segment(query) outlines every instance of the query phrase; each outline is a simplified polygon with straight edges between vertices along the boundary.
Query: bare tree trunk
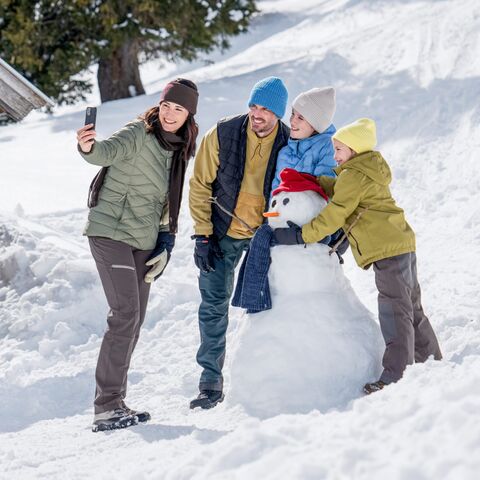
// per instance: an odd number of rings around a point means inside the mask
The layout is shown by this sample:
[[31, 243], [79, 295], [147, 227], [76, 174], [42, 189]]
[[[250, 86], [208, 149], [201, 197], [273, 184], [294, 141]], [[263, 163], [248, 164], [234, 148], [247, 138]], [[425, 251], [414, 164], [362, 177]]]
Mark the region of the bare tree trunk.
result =
[[115, 50], [109, 58], [100, 59], [97, 77], [102, 103], [113, 100], [146, 94], [141, 81], [139, 70], [138, 55], [138, 48], [135, 41], [127, 39], [119, 48]]

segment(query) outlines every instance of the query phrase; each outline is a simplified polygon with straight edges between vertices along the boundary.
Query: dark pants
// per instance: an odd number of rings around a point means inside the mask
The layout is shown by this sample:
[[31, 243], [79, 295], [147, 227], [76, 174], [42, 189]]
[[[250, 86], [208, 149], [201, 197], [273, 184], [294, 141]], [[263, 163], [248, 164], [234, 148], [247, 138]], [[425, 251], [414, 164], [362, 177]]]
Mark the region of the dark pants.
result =
[[421, 303], [421, 294], [417, 276], [416, 256], [414, 252], [386, 258], [373, 263], [376, 284], [378, 291], [378, 303], [380, 327], [386, 344], [386, 348], [382, 363], [384, 369], [380, 379], [386, 383], [396, 382], [401, 378], [407, 365], [416, 362], [424, 362], [431, 354], [437, 361], [442, 358], [441, 352], [437, 339], [430, 323], [423, 311]]
[[100, 350], [96, 371], [95, 413], [101, 413], [122, 406], [127, 391], [127, 375], [132, 354], [139, 337], [140, 328], [144, 320], [150, 287], [143, 279], [146, 272], [150, 267], [144, 266], [152, 250], [138, 250], [124, 243], [106, 238], [100, 237], [89, 237], [90, 248], [97, 267], [110, 310], [107, 317], [108, 326]]
[[197, 361], [203, 369], [200, 380], [199, 388], [219, 391], [223, 390], [223, 381], [222, 370], [225, 358], [226, 346], [226, 333], [228, 325], [228, 314], [229, 304], [233, 291], [234, 276], [235, 268], [249, 243], [249, 239], [237, 240], [227, 236], [219, 242], [224, 255], [223, 259], [215, 258], [215, 271], [207, 274], [200, 272], [199, 286], [202, 299], [199, 309], [199, 323], [201, 342], [197, 355]]

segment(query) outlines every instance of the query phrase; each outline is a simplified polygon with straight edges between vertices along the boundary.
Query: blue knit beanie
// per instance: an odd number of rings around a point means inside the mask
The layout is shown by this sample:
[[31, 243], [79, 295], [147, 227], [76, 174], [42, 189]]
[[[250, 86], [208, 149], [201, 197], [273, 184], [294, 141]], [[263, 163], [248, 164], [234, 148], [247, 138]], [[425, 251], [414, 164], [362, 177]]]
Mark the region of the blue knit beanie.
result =
[[288, 97], [288, 92], [283, 82], [280, 78], [271, 76], [257, 82], [253, 87], [250, 98], [248, 102], [249, 107], [255, 104], [266, 108], [271, 111], [280, 119], [285, 115], [286, 108]]

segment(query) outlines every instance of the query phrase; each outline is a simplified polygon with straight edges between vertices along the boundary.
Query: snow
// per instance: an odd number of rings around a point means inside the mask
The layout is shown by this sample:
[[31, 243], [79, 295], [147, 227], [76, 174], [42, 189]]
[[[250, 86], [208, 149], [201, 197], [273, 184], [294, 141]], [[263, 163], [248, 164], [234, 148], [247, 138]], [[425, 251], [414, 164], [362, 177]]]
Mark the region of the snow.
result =
[[[151, 423], [104, 435], [90, 432], [96, 358], [105, 325], [106, 302], [82, 231], [87, 212], [85, 204], [88, 185], [97, 169], [84, 163], [76, 151], [75, 130], [83, 124], [85, 106], [100, 103], [97, 88], [85, 104], [57, 108], [52, 116], [34, 111], [23, 123], [0, 128], [0, 404], [0, 478], [139, 479], [323, 479], [468, 480], [477, 478], [480, 467], [480, 312], [478, 247], [480, 240], [480, 169], [476, 153], [480, 147], [480, 59], [480, 3], [473, 0], [271, 0], [258, 2], [262, 11], [248, 33], [235, 39], [229, 52], [217, 52], [193, 64], [148, 63], [142, 69], [148, 95], [99, 105], [97, 119], [99, 136], [104, 138], [156, 102], [165, 81], [180, 75], [198, 82], [201, 96], [198, 119], [203, 134], [223, 115], [245, 112], [249, 89], [259, 79], [274, 74], [285, 79], [291, 100], [304, 89], [332, 84], [337, 90], [337, 127], [363, 116], [377, 120], [379, 148], [393, 169], [393, 194], [417, 233], [417, 253], [423, 304], [439, 338], [445, 360], [409, 366], [402, 381], [370, 397], [360, 397], [327, 411], [283, 412], [270, 418], [256, 418], [228, 397], [234, 380], [226, 363], [226, 401], [211, 411], [189, 411], [187, 402], [196, 394], [199, 371], [194, 359], [199, 340], [196, 312], [200, 301], [192, 256], [192, 224], [185, 201], [182, 207], [177, 245], [163, 278], [154, 284], [145, 325], [131, 365], [128, 405], [147, 409], [153, 414]], [[376, 316], [376, 296], [372, 271], [360, 271], [349, 254], [343, 269], [358, 298]], [[232, 361], [233, 345], [244, 320], [240, 310], [232, 308], [226, 362]]]

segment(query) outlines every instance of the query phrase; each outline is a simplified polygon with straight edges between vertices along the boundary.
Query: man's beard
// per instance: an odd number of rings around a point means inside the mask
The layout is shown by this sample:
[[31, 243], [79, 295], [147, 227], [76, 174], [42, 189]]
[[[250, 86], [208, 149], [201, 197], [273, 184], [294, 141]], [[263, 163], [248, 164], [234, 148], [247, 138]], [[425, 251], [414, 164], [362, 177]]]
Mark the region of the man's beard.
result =
[[264, 121], [260, 121], [262, 122], [258, 124], [254, 124], [253, 120], [251, 120], [250, 125], [251, 128], [254, 133], [263, 133], [270, 132], [274, 127], [274, 125], [269, 125]]

